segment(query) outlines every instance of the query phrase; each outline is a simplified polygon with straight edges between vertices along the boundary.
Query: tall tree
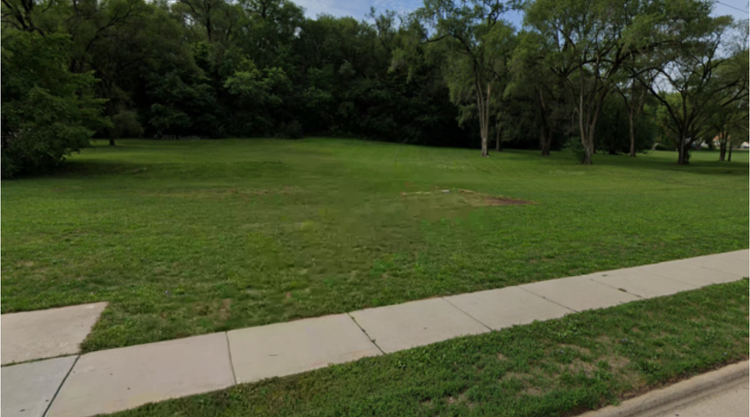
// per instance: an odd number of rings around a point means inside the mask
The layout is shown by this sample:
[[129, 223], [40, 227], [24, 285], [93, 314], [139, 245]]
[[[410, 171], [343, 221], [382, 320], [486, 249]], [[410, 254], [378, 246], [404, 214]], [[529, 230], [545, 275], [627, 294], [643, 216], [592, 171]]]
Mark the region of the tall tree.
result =
[[568, 118], [569, 109], [565, 101], [565, 84], [552, 70], [545, 61], [545, 50], [543, 45], [545, 41], [538, 32], [530, 31], [524, 31], [519, 34], [518, 47], [514, 50], [512, 62], [512, 81], [509, 86], [507, 93], [511, 95], [517, 103], [524, 95], [530, 97], [530, 101], [534, 103], [537, 123], [539, 127], [539, 147], [542, 156], [550, 156], [553, 135], [560, 130]]
[[574, 103], [580, 137], [584, 150], [582, 164], [590, 164], [595, 148], [597, 123], [605, 102], [626, 64], [641, 55], [662, 47], [680, 42], [684, 30], [681, 17], [685, 9], [691, 10], [703, 7], [706, 3], [695, 0], [535, 0], [526, 8], [525, 25], [543, 36], [547, 64], [568, 86], [571, 101]]
[[[636, 157], [636, 144], [635, 119], [643, 113], [646, 97], [648, 90], [637, 80], [633, 76], [628, 76], [622, 80], [614, 82], [615, 89], [622, 99], [622, 101], [626, 108], [628, 113], [628, 118], [630, 142], [629, 157]], [[640, 75], [645, 81], [647, 85], [654, 81], [648, 76], [648, 72], [644, 72]], [[640, 72], [636, 65], [631, 65], [632, 72]]]
[[462, 108], [460, 121], [465, 121], [472, 115], [478, 116], [481, 141], [481, 156], [489, 156], [488, 144], [490, 131], [491, 119], [495, 112], [492, 105], [499, 101], [494, 99], [493, 93], [502, 97], [508, 57], [513, 45], [513, 28], [500, 18], [507, 10], [507, 5], [497, 0], [478, 0], [466, 1], [444, 0], [425, 0], [424, 6], [415, 12], [415, 16], [427, 26], [421, 33], [422, 42], [434, 44], [432, 48], [443, 64], [445, 79], [450, 91], [451, 100]]
[[730, 55], [729, 60], [713, 74], [714, 81], [720, 85], [728, 86], [727, 90], [710, 103], [707, 110], [711, 130], [710, 134], [715, 134], [719, 142], [720, 152], [719, 161], [725, 161], [729, 147], [730, 157], [733, 143], [739, 145], [748, 135], [748, 120], [749, 114], [747, 95], [747, 78], [750, 71], [750, 65], [748, 57], [748, 20], [743, 20], [734, 25], [733, 35], [726, 46], [726, 53]]
[[[698, 11], [690, 22], [690, 32], [684, 34], [682, 42], [655, 51], [654, 58], [657, 64], [651, 67], [659, 74], [651, 84], [639, 75], [638, 79], [660, 103], [668, 120], [664, 125], [671, 133], [670, 137], [678, 151], [678, 164], [684, 165], [689, 163], [689, 153], [694, 144], [704, 141], [710, 129], [710, 120], [713, 108], [730, 106], [741, 100], [747, 100], [748, 94], [747, 70], [741, 71], [742, 54], [746, 58], [747, 52], [741, 50], [732, 54], [722, 50], [723, 42], [729, 34], [732, 21], [729, 16], [717, 17], [709, 16], [710, 7], [703, 4], [703, 12]], [[716, 76], [723, 70], [726, 76]]]

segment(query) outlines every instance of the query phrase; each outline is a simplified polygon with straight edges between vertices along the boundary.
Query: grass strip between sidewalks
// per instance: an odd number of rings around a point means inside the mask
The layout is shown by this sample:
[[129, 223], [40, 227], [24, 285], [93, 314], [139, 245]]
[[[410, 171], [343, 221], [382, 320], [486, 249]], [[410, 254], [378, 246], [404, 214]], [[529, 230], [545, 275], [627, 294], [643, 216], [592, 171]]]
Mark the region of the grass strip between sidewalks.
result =
[[145, 416], [287, 416], [425, 416], [429, 415], [546, 416], [570, 415], [599, 407], [748, 357], [748, 279], [605, 309], [572, 314], [563, 318], [511, 328], [482, 335], [459, 338], [432, 345], [286, 377], [239, 385], [222, 391], [152, 404], [117, 414], [118, 417]]

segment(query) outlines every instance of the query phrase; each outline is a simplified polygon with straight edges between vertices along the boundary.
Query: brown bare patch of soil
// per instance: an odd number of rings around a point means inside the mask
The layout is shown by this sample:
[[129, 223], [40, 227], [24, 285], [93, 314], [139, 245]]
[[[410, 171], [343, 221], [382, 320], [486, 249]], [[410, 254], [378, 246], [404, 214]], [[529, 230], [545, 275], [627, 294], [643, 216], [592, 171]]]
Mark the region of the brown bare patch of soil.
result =
[[229, 318], [230, 314], [230, 308], [232, 300], [230, 299], [223, 299], [221, 308], [219, 310], [219, 316], [222, 320], [226, 320]]
[[582, 372], [588, 377], [592, 377], [594, 372], [596, 368], [593, 364], [581, 361], [580, 359], [575, 359], [572, 363], [565, 366], [571, 373], [576, 374]]
[[468, 197], [467, 202], [472, 205], [479, 206], [491, 206], [512, 205], [533, 204], [529, 201], [498, 196], [491, 196], [464, 189], [459, 189], [458, 191]]
[[522, 382], [526, 382], [532, 378], [532, 375], [524, 373], [512, 372], [512, 371], [504, 374], [500, 381], [501, 382], [509, 380], [514, 379], [518, 380]]
[[455, 404], [462, 404], [466, 406], [471, 410], [475, 407], [475, 404], [467, 400], [467, 399], [464, 393], [460, 393], [455, 399], [452, 395], [447, 399], [447, 403], [450, 405]]
[[547, 392], [537, 387], [530, 387], [528, 388], [527, 388], [519, 394], [519, 396], [523, 395], [534, 396], [540, 396], [546, 393]]
[[533, 204], [535, 202], [510, 198], [502, 196], [493, 196], [469, 190], [463, 189], [452, 190], [448, 189], [440, 189], [442, 190], [429, 191], [401, 192], [400, 195], [404, 197], [417, 197], [435, 195], [455, 196], [458, 193], [465, 204], [472, 206], [499, 206], [514, 205]]
[[630, 364], [630, 360], [624, 357], [618, 356], [616, 356], [612, 355], [614, 356], [609, 356], [604, 358], [609, 364], [613, 369], [618, 370], [623, 368]]

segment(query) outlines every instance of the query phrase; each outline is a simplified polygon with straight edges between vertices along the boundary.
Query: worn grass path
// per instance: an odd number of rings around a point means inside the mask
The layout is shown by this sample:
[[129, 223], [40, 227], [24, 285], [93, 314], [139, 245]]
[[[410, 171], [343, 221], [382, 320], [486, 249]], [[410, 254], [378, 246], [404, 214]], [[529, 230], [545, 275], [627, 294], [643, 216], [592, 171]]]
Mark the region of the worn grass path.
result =
[[[716, 163], [717, 153], [695, 152], [688, 167], [677, 167], [675, 153], [657, 152], [636, 158], [597, 155], [594, 166], [582, 167], [562, 153], [541, 159], [536, 152], [509, 151], [484, 159], [472, 150], [430, 148], [350, 140], [308, 139], [297, 141], [269, 140], [232, 140], [187, 142], [123, 141], [115, 148], [99, 146], [72, 157], [65, 175], [3, 182], [2, 313], [108, 300], [111, 304], [83, 346], [88, 351], [149, 342], [396, 303], [433, 296], [467, 292], [584, 273], [746, 248], [748, 239], [748, 154], [735, 152], [732, 163]], [[534, 205], [480, 206], [456, 189], [532, 201]], [[407, 194], [447, 189], [451, 193]]]

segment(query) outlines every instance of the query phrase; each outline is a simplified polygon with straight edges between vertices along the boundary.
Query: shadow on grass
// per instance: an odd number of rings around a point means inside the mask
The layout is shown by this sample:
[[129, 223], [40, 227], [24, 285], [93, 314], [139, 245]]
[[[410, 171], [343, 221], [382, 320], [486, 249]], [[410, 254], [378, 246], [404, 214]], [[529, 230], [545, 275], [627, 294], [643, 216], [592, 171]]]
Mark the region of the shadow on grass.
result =
[[68, 160], [61, 165], [58, 170], [52, 173], [47, 176], [63, 177], [90, 176], [125, 175], [136, 174], [151, 170], [154, 164], [116, 162], [110, 161], [84, 160], [86, 161], [74, 160]]
[[[626, 168], [631, 167], [638, 166], [650, 169], [691, 174], [706, 174], [711, 175], [722, 174], [747, 175], [748, 162], [744, 161], [723, 162], [719, 161], [719, 153], [706, 151], [698, 153], [692, 153], [693, 158], [688, 165], [677, 165], [677, 152], [670, 153], [669, 156], [674, 156], [673, 161], [663, 155], [659, 158], [640, 157], [632, 158], [626, 155], [611, 156], [604, 158], [595, 158], [600, 155], [595, 155], [594, 160], [595, 165]], [[695, 155], [697, 154], [703, 157], [715, 155], [716, 160], [696, 160]]]

